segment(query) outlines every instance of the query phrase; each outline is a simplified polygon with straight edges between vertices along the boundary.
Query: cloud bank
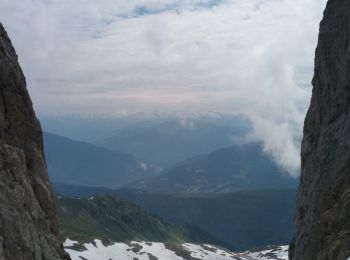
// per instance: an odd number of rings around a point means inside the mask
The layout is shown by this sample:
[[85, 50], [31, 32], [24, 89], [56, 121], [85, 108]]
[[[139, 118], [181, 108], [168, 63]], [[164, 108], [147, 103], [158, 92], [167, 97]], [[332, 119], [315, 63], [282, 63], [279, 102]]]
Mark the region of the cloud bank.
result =
[[39, 114], [64, 115], [72, 114], [91, 115], [113, 115], [143, 112], [166, 111], [170, 113], [187, 113], [191, 111], [210, 111], [244, 115], [251, 121], [254, 131], [251, 140], [263, 141], [265, 150], [283, 167], [294, 175], [298, 175], [300, 137], [304, 117], [310, 98], [311, 88], [310, 83], [313, 72], [313, 59], [319, 25], [326, 0], [131, 0], [24, 0], [19, 3], [12, 0], [0, 0], [2, 20], [14, 42], [26, 75], [30, 91]]

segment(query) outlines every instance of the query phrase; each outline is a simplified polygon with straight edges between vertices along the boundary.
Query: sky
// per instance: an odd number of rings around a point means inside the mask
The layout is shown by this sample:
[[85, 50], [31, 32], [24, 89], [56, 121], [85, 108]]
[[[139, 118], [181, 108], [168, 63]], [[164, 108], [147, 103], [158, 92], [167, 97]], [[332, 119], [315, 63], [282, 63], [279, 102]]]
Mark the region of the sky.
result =
[[314, 51], [317, 43], [318, 27], [327, 0], [127, 0], [20, 0], [0, 0], [0, 17], [14, 44], [27, 79], [28, 87], [38, 115], [72, 115], [117, 116], [142, 112], [147, 113], [161, 112], [168, 113], [214, 112], [245, 115], [252, 124], [254, 131], [250, 139], [263, 142], [265, 150], [274, 157], [277, 163], [294, 175], [298, 175], [300, 142], [304, 117], [310, 101], [313, 70]]

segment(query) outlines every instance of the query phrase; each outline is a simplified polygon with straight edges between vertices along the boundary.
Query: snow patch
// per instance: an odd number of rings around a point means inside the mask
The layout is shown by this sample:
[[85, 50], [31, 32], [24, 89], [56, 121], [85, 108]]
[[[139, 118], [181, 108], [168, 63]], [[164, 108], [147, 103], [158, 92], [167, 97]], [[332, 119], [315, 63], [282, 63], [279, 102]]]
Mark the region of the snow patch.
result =
[[191, 252], [191, 256], [198, 259], [205, 260], [222, 260], [233, 259], [238, 256], [237, 254], [226, 251], [210, 245], [198, 245], [186, 243], [187, 244], [183, 244], [183, 247], [187, 249], [187, 250]]
[[150, 255], [162, 260], [183, 260], [183, 258], [179, 257], [172, 251], [166, 249], [163, 243], [132, 242], [130, 244], [120, 243], [116, 243], [112, 245], [108, 246], [104, 246], [100, 240], [96, 239], [95, 242], [96, 246], [90, 243], [84, 245], [87, 250], [80, 252], [71, 249], [65, 248], [66, 252], [70, 255], [72, 260], [79, 260], [83, 259], [94, 260], [104, 260], [108, 259], [113, 260], [132, 260], [136, 258], [140, 260], [147, 260], [152, 259]]
[[65, 242], [63, 244], [64, 247], [70, 247], [75, 246], [73, 245], [80, 243], [78, 241], [74, 241], [69, 239], [68, 237]]
[[274, 249], [269, 249], [257, 252], [252, 252], [248, 251], [242, 254], [245, 256], [253, 258], [251, 259], [264, 260], [269, 260], [273, 259], [282, 260], [288, 260], [288, 246], [280, 246], [282, 247], [272, 248]]
[[[241, 253], [235, 253], [225, 249], [206, 244], [201, 245], [188, 243], [178, 244], [174, 247], [167, 247], [164, 243], [154, 242], [139, 242], [133, 241], [129, 243], [121, 243], [121, 242], [106, 246], [102, 244], [101, 240], [95, 239], [93, 243], [84, 244], [86, 250], [81, 252], [73, 250], [71, 247], [79, 243], [75, 241], [68, 239], [64, 243], [65, 251], [71, 256], [72, 260], [79, 260], [83, 259], [94, 260], [132, 260], [136, 259], [141, 260], [157, 259], [162, 260], [186, 260], [175, 252], [179, 250], [182, 255], [185, 254], [199, 260], [230, 260], [234, 259], [247, 260], [288, 260], [288, 246], [275, 247], [260, 251], [248, 251]], [[174, 252], [170, 248], [176, 248]]]

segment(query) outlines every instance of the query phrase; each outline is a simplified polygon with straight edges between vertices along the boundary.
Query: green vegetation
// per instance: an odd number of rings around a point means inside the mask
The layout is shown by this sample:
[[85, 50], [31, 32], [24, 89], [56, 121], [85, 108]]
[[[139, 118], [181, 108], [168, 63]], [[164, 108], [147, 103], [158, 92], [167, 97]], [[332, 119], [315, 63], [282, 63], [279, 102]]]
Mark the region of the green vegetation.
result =
[[296, 188], [298, 180], [292, 177], [277, 166], [269, 156], [263, 151], [262, 144], [258, 143], [251, 143], [249, 144], [237, 145], [215, 151], [208, 155], [198, 156], [187, 160], [171, 168], [164, 170], [164, 174], [154, 177], [136, 181], [127, 185], [126, 187], [143, 190], [154, 193], [230, 193], [244, 190], [263, 189]]
[[151, 194], [140, 191], [126, 190], [117, 190], [118, 196], [123, 197], [162, 217], [167, 220], [179, 224], [187, 224], [201, 229], [216, 237], [226, 243], [225, 247], [235, 250], [242, 250], [269, 245], [281, 245], [288, 244], [292, 238], [293, 232], [293, 220], [295, 213], [295, 207], [296, 189], [276, 189], [272, 190], [257, 190], [245, 191], [228, 194], [162, 194]]
[[88, 199], [70, 199], [60, 198], [56, 200], [57, 205], [62, 236], [81, 241], [88, 241], [97, 238], [104, 240], [121, 241], [127, 241], [131, 240], [142, 241], [167, 242], [201, 242], [217, 244], [221, 243], [208, 234], [198, 229], [187, 226], [183, 226], [171, 224], [132, 203], [120, 198], [105, 196], [98, 196]]
[[255, 247], [270, 245], [282, 245], [290, 243], [293, 233], [293, 220], [295, 213], [295, 207], [296, 189], [278, 189], [245, 191], [228, 194], [154, 194], [141, 191], [124, 189], [115, 191], [100, 188], [86, 187], [79, 187], [60, 185], [54, 185], [55, 193], [71, 197], [89, 197], [99, 193], [106, 193], [124, 198], [161, 217], [167, 221], [181, 225], [186, 224], [204, 231], [219, 239], [219, 243], [213, 243], [235, 250], [243, 250]]

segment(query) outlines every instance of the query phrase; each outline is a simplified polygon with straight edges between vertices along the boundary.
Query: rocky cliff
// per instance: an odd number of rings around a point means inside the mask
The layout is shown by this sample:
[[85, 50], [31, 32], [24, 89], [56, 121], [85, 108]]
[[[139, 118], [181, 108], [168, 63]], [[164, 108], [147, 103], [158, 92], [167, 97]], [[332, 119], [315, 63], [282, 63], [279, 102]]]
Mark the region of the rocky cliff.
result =
[[290, 259], [301, 260], [321, 260], [325, 259], [334, 260], [343, 260], [350, 256], [350, 44], [350, 0], [329, 0], [320, 27], [319, 39], [315, 61], [315, 73], [313, 81], [313, 93], [310, 107], [305, 121], [301, 155], [302, 162], [301, 181], [298, 196], [295, 237], [290, 250]]
[[30, 98], [27, 92], [25, 78], [19, 65], [17, 56], [9, 38], [2, 25], [0, 23], [0, 260], [49, 260], [69, 259], [63, 250], [58, 238], [58, 226], [56, 216], [56, 212], [48, 178], [43, 150], [42, 133], [40, 125], [35, 115]]

